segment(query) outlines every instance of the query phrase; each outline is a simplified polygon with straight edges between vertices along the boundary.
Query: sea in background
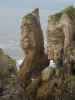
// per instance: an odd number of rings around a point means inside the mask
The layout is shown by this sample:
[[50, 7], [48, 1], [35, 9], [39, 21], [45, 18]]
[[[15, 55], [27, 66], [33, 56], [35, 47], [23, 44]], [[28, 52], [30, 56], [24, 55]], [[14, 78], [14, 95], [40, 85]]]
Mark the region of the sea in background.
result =
[[16, 62], [17, 68], [22, 62], [24, 57], [23, 56], [23, 52], [20, 45], [20, 34], [16, 33], [18, 34], [0, 34], [1, 35], [0, 38], [0, 48], [2, 48], [6, 54], [7, 54], [16, 60]]
[[[21, 49], [20, 40], [20, 34], [18, 33], [14, 33], [16, 34], [0, 34], [1, 35], [0, 38], [0, 48], [2, 48], [7, 55], [8, 53], [8, 55], [16, 60], [16, 64], [17, 68], [19, 67], [22, 62], [24, 58], [23, 50]], [[45, 40], [45, 46], [46, 48], [46, 44], [47, 44]]]
[[[20, 14], [16, 15], [14, 14], [18, 12], [14, 10], [15, 12], [12, 14], [11, 12], [10, 16], [7, 8], [6, 11], [8, 13], [5, 13], [5, 10], [1, 10], [0, 13], [1, 13], [0, 16], [0, 23], [1, 21], [0, 25], [1, 29], [0, 27], [0, 48], [2, 48], [5, 52], [7, 54], [16, 60], [16, 65], [19, 66], [22, 62], [24, 57], [22, 56], [24, 56], [23, 51], [21, 48], [20, 41], [20, 36], [21, 38], [20, 33], [20, 28], [22, 17], [23, 16], [27, 14], [28, 13], [30, 13], [30, 10], [25, 10], [24, 12], [24, 9], [22, 9], [20, 10]], [[49, 10], [45, 11], [47, 10], [40, 10], [40, 18], [42, 30], [44, 31], [45, 34], [47, 26], [47, 22], [48, 18]], [[47, 44], [46, 39], [46, 33], [45, 35], [44, 33], [45, 46], [46, 48]], [[32, 9], [31, 10], [32, 12]]]

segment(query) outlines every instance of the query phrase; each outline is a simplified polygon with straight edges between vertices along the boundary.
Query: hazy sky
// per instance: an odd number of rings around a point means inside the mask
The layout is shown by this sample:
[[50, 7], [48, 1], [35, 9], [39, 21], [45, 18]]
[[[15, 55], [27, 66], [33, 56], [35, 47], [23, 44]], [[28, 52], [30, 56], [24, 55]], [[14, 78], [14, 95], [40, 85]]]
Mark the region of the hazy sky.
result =
[[66, 6], [74, 4], [73, 5], [75, 4], [75, 0], [0, 0], [0, 34], [4, 34], [5, 36], [9, 35], [13, 34], [12, 35], [17, 33], [20, 32], [20, 25], [21, 17], [26, 14], [28, 13], [33, 9], [39, 7], [37, 8], [41, 8], [40, 9], [41, 22], [43, 23], [43, 27], [45, 27], [47, 23], [47, 18], [49, 14], [60, 10], [64, 8]]

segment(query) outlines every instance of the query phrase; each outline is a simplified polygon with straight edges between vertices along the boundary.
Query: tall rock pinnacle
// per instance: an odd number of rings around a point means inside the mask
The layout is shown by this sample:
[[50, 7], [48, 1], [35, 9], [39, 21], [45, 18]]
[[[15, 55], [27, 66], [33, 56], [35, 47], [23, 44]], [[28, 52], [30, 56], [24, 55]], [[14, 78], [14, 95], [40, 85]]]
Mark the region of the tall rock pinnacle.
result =
[[21, 30], [21, 45], [23, 50], [25, 54], [25, 59], [22, 64], [21, 67], [19, 77], [22, 81], [24, 81], [30, 78], [30, 77], [34, 77], [38, 75], [35, 74], [39, 74], [41, 70], [47, 66], [48, 66], [48, 59], [46, 54], [45, 56], [44, 49], [44, 44], [43, 33], [40, 25], [39, 14], [39, 9], [34, 9], [36, 10], [32, 11], [33, 12], [23, 17], [22, 21]]

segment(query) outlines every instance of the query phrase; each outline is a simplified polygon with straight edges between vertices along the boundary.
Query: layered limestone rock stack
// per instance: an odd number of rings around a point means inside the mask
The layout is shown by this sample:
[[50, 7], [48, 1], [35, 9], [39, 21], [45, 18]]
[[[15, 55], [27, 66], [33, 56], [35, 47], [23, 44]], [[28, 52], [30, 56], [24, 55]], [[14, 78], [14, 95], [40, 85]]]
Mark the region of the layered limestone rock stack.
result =
[[[21, 29], [21, 45], [25, 55], [25, 58], [21, 66], [20, 65], [20, 70], [18, 76], [19, 81], [22, 88], [21, 92], [19, 92], [23, 94], [21, 96], [28, 100], [64, 100], [75, 100], [75, 85], [74, 87], [75, 81], [75, 76], [71, 73], [69, 72], [72, 72], [71, 68], [73, 69], [75, 65], [74, 54], [75, 56], [75, 44], [74, 46], [75, 41], [74, 37], [75, 33], [74, 34], [75, 20], [75, 8], [73, 8], [72, 6], [67, 8], [61, 12], [54, 15], [49, 16], [48, 31], [47, 36], [49, 37], [47, 38], [48, 44], [48, 53], [49, 59], [51, 59], [57, 66], [60, 65], [60, 67], [55, 67], [55, 68], [50, 67], [49, 69], [48, 64], [48, 59], [44, 52], [44, 48], [43, 35], [40, 25], [39, 11], [36, 9], [31, 13], [23, 17]], [[64, 72], [64, 71], [68, 71], [70, 74], [65, 75]], [[62, 65], [65, 67], [61, 67]], [[67, 94], [66, 92], [67, 90]], [[65, 69], [67, 70], [64, 70]]]
[[[40, 9], [34, 9], [36, 10], [32, 11], [33, 12], [23, 17], [22, 21], [21, 30], [21, 45], [25, 55], [25, 58], [21, 66], [20, 67], [20, 71], [18, 76], [19, 78], [19, 80], [23, 81], [21, 82], [25, 81], [25, 85], [24, 83], [25, 86], [29, 83], [32, 78], [34, 78], [39, 77], [41, 70], [45, 68], [47, 65], [48, 67], [48, 60], [47, 56], [44, 52], [44, 43], [43, 34], [40, 23], [39, 10]], [[28, 80], [30, 81], [27, 81]]]
[[[47, 34], [48, 48], [48, 55], [50, 59], [53, 59], [57, 62], [58, 57], [59, 59], [63, 60], [62, 54], [64, 57], [64, 59], [69, 60], [67, 59], [71, 60], [70, 59], [75, 61], [74, 56], [75, 58], [75, 37], [74, 39], [75, 35], [75, 8], [72, 6], [69, 7], [62, 11], [53, 15], [50, 15], [48, 19], [48, 30]], [[61, 58], [62, 56], [62, 59]]]

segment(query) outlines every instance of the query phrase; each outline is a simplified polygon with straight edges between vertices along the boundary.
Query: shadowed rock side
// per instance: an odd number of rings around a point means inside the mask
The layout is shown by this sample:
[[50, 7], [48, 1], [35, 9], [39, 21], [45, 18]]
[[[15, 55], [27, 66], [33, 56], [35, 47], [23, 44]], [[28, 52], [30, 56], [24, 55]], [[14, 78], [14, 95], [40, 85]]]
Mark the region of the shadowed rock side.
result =
[[40, 25], [39, 10], [40, 9], [35, 9], [33, 12], [23, 17], [22, 21], [21, 30], [21, 45], [25, 55], [25, 58], [21, 66], [20, 65], [20, 70], [19, 75], [18, 75], [20, 80], [25, 83], [24, 86], [28, 84], [29, 82], [30, 81], [26, 81], [32, 78], [35, 78], [39, 76], [42, 69], [44, 69], [47, 65], [48, 67], [48, 60], [47, 56], [44, 52], [44, 44], [43, 33]]

